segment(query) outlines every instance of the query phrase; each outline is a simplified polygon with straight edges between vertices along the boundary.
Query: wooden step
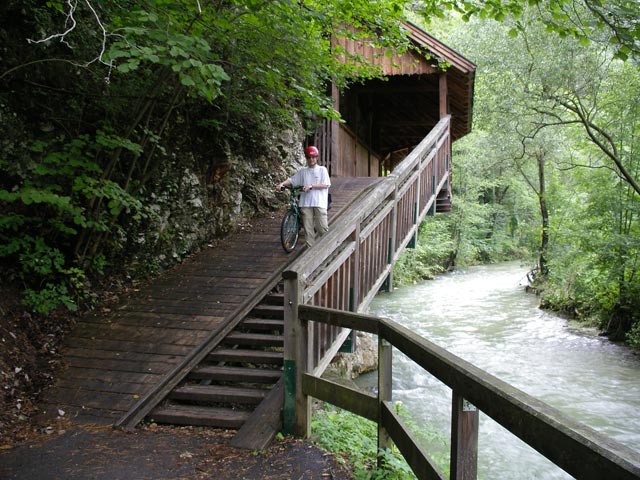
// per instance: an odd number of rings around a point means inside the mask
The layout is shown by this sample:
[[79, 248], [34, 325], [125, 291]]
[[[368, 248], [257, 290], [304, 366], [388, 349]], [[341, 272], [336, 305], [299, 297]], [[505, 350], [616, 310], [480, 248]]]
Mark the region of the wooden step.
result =
[[188, 379], [200, 380], [223, 381], [233, 381], [239, 383], [276, 383], [282, 375], [282, 370], [238, 367], [206, 365], [197, 367], [189, 374]]
[[260, 304], [254, 308], [251, 312], [252, 317], [266, 318], [277, 319], [284, 319], [284, 305], [270, 305]]
[[163, 423], [183, 425], [206, 426], [224, 428], [232, 428], [236, 429], [241, 427], [252, 412], [244, 410], [238, 410], [227, 408], [219, 408], [184, 405], [169, 405], [162, 407], [158, 407], [152, 411], [148, 417], [157, 423]]
[[233, 387], [216, 385], [183, 385], [173, 390], [170, 395], [171, 399], [186, 401], [217, 403], [232, 403], [251, 404], [255, 405], [261, 402], [270, 391], [266, 389], [260, 389]]
[[272, 293], [267, 294], [262, 301], [263, 304], [278, 306], [282, 307], [284, 304], [284, 293], [270, 292]]
[[207, 356], [207, 361], [214, 362], [228, 361], [229, 362], [240, 362], [258, 364], [283, 364], [283, 352], [266, 351], [242, 349], [224, 349], [216, 349]]
[[229, 333], [223, 340], [222, 343], [228, 345], [260, 346], [272, 347], [283, 346], [284, 344], [284, 337], [281, 335], [277, 335], [253, 333], [234, 332]]
[[277, 331], [282, 332], [284, 329], [284, 321], [281, 319], [274, 319], [254, 318], [248, 317], [237, 327], [242, 330], [261, 331]]

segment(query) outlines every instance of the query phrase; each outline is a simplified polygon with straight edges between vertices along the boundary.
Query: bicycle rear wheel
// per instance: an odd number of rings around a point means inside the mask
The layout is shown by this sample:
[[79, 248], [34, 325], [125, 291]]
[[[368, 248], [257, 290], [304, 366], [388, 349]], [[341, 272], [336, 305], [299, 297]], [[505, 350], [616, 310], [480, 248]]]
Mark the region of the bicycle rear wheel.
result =
[[288, 210], [285, 214], [282, 220], [280, 236], [283, 249], [288, 253], [294, 250], [297, 244], [299, 233], [299, 218], [293, 210]]

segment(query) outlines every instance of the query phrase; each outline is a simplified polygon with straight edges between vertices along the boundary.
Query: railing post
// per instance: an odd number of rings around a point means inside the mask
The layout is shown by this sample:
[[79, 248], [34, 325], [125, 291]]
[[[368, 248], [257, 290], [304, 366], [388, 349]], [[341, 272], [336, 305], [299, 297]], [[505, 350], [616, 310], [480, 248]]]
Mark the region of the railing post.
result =
[[479, 421], [479, 413], [476, 407], [470, 403], [454, 391], [452, 399], [451, 451], [450, 468], [450, 480], [476, 480], [477, 476], [477, 453]]
[[353, 232], [350, 238], [355, 244], [355, 249], [352, 258], [351, 279], [349, 309], [352, 311], [357, 312], [360, 304], [362, 294], [360, 290], [361, 282], [361, 250], [360, 235], [361, 219], [359, 218], [356, 224]]
[[417, 170], [416, 189], [414, 207], [414, 217], [413, 222], [415, 226], [415, 231], [414, 235], [410, 248], [416, 248], [418, 244], [419, 222], [420, 215], [421, 209], [421, 181], [423, 170], [424, 155], [422, 155], [417, 165]]
[[302, 290], [297, 271], [288, 271], [283, 273], [284, 283], [284, 374], [285, 393], [283, 418], [283, 427], [284, 433], [304, 437], [310, 436], [311, 403], [310, 398], [302, 393], [302, 375], [307, 371], [308, 353], [308, 322], [300, 318], [298, 312], [298, 307], [302, 302]]
[[[392, 401], [392, 345], [385, 339], [380, 336], [378, 338], [378, 432], [378, 451], [391, 448], [392, 442], [388, 433], [382, 422], [382, 413], [383, 401]], [[379, 468], [382, 459], [379, 455], [378, 460]]]
[[[398, 221], [398, 190], [397, 177], [395, 180], [395, 186], [393, 194], [393, 208], [391, 214], [391, 218], [388, 258], [388, 264], [393, 264], [395, 253], [397, 237]], [[393, 289], [393, 270], [391, 267], [386, 285], [387, 291], [392, 293]]]

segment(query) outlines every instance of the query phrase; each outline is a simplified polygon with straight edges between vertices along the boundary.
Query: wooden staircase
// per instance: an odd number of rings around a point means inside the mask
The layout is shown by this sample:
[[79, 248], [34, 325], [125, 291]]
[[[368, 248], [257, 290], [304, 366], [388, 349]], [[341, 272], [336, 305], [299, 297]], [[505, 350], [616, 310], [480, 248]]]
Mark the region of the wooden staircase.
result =
[[449, 213], [451, 210], [451, 196], [447, 189], [445, 188], [441, 190], [436, 198], [436, 202], [435, 213]]
[[241, 323], [231, 332], [190, 372], [182, 383], [172, 390], [162, 403], [150, 412], [146, 418], [157, 423], [205, 426], [234, 429], [241, 429], [256, 412], [261, 411], [257, 407], [262, 404], [262, 410], [269, 410], [271, 417], [276, 416], [278, 425], [273, 435], [278, 432], [282, 405], [281, 397], [275, 390], [282, 390], [283, 344], [284, 315], [283, 296], [276, 288], [261, 301]]

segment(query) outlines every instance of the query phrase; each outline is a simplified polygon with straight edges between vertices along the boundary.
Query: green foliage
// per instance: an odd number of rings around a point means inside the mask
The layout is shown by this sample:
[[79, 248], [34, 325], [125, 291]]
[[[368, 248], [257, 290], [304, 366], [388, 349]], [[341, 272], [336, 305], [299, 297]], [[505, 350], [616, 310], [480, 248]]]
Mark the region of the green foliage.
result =
[[23, 304], [34, 312], [41, 314], [46, 314], [62, 305], [70, 311], [77, 311], [77, 302], [70, 296], [66, 285], [62, 284], [54, 284], [48, 283], [43, 287], [36, 291], [32, 289], [26, 289], [23, 301]]
[[626, 339], [628, 344], [637, 350], [640, 350], [640, 322], [637, 321], [632, 327], [628, 333]]
[[[454, 218], [458, 217], [459, 256], [470, 258], [500, 258], [500, 251], [532, 258], [541, 253], [542, 218], [540, 202], [546, 203], [549, 242], [544, 253], [548, 264], [548, 278], [540, 283], [543, 304], [566, 314], [595, 322], [613, 338], [623, 339], [625, 331], [630, 342], [636, 338], [640, 295], [638, 284], [639, 193], [637, 187], [639, 122], [640, 71], [635, 63], [616, 60], [609, 47], [577, 40], [572, 33], [560, 39], [547, 33], [549, 14], [559, 23], [572, 23], [577, 29], [581, 23], [554, 10], [552, 1], [548, 9], [523, 9], [517, 21], [507, 17], [502, 23], [470, 17], [463, 28], [450, 21], [444, 30], [446, 42], [473, 58], [478, 64], [474, 106], [474, 132], [454, 144]], [[616, 2], [606, 4], [602, 8], [616, 8]], [[592, 21], [583, 9], [584, 21]], [[514, 28], [519, 34], [511, 37]], [[541, 165], [544, 178], [540, 181]]]
[[377, 465], [377, 424], [347, 411], [326, 405], [322, 409], [316, 412], [312, 420], [312, 431], [317, 442], [321, 447], [336, 453], [339, 459], [353, 467], [353, 475], [355, 479], [380, 480], [415, 478], [406, 462], [399, 453], [395, 447], [390, 451], [379, 452], [383, 459], [384, 468], [378, 469]]
[[449, 267], [449, 263], [454, 253], [455, 246], [450, 229], [450, 224], [444, 216], [429, 217], [420, 225], [417, 244], [415, 248], [405, 250], [394, 266], [394, 282], [399, 285], [411, 284], [426, 279], [430, 279], [443, 272]]
[[455, 11], [465, 22], [475, 18], [503, 21], [508, 18], [516, 20], [515, 25], [508, 30], [508, 34], [514, 38], [522, 30], [525, 22], [523, 18], [529, 7], [533, 7], [538, 13], [547, 33], [555, 33], [561, 38], [575, 38], [582, 46], [588, 46], [593, 40], [614, 46], [615, 56], [623, 60], [640, 57], [640, 23], [638, 19], [638, 6], [636, 0], [612, 0], [605, 2], [590, 0], [578, 2], [567, 0], [530, 0], [526, 2], [515, 0], [424, 0], [420, 2], [424, 18], [428, 21], [434, 18], [444, 18], [447, 12]]
[[[415, 477], [411, 469], [395, 445], [390, 449], [377, 451], [377, 424], [357, 415], [330, 405], [324, 404], [322, 408], [315, 412], [312, 422], [312, 431], [316, 440], [321, 447], [336, 453], [339, 459], [353, 467], [353, 474], [355, 479], [378, 480], [407, 479]], [[401, 402], [396, 402], [395, 406], [396, 412], [402, 419], [406, 426], [425, 450], [430, 451], [430, 446], [437, 445], [441, 449], [446, 447], [446, 442], [428, 426], [418, 425], [414, 422], [410, 413]], [[447, 455], [432, 454], [431, 459], [436, 462], [441, 471], [448, 475], [449, 469], [448, 464], [449, 460]], [[380, 457], [381, 468], [377, 466], [377, 456]]]
[[[363, 1], [279, 1], [177, 2], [166, 0], [140, 0], [133, 4], [110, 0], [97, 3], [51, 1], [45, 2], [8, 0], [0, 5], [0, 16], [18, 19], [5, 26], [0, 89], [0, 118], [6, 135], [0, 141], [4, 155], [0, 159], [0, 257], [14, 275], [6, 279], [22, 281], [30, 308], [46, 311], [58, 304], [70, 306], [82, 300], [93, 277], [117, 268], [141, 274], [153, 272], [188, 253], [211, 232], [226, 231], [235, 207], [222, 192], [235, 173], [251, 187], [237, 187], [246, 203], [263, 204], [249, 175], [267, 181], [265, 172], [279, 169], [281, 158], [271, 158], [263, 140], [281, 131], [296, 131], [301, 120], [310, 132], [321, 118], [337, 118], [326, 89], [330, 81], [342, 86], [380, 73], [357, 56], [350, 62], [341, 62], [329, 39], [332, 33], [356, 36], [383, 46], [407, 47], [399, 23], [406, 0]], [[186, 231], [177, 222], [186, 218], [202, 227], [200, 232]], [[230, 168], [228, 157], [244, 157], [245, 166]], [[214, 218], [222, 225], [206, 226]], [[191, 208], [179, 210], [185, 202]]]
[[[101, 178], [103, 172], [94, 160], [97, 148], [126, 148], [136, 150], [134, 145], [99, 132], [97, 140], [84, 136], [70, 140], [59, 137], [48, 142], [38, 141], [33, 144], [31, 161], [19, 169], [5, 160], [0, 160], [0, 168], [6, 179], [0, 194], [0, 199], [8, 207], [6, 213], [0, 216], [0, 255], [6, 264], [14, 266], [14, 272], [26, 287], [25, 304], [35, 311], [46, 313], [60, 304], [75, 310], [78, 299], [84, 298], [87, 293], [86, 278], [88, 272], [101, 273], [105, 265], [104, 256], [97, 254], [81, 263], [73, 259], [74, 241], [82, 231], [108, 232], [112, 221], [125, 211], [133, 218], [140, 218], [146, 215], [140, 201], [130, 195], [114, 182]], [[90, 207], [97, 202], [103, 206], [98, 209]]]
[[183, 27], [175, 23], [171, 17], [167, 17], [143, 10], [129, 11], [126, 20], [113, 19], [117, 23], [126, 21], [129, 25], [122, 28], [119, 32], [122, 40], [112, 43], [103, 61], [110, 63], [117, 63], [117, 71], [124, 74], [156, 64], [169, 68], [178, 78], [180, 85], [188, 88], [190, 93], [201, 97], [211, 102], [220, 95], [222, 82], [229, 80], [229, 76], [219, 64], [220, 59], [205, 38], [177, 32], [173, 29]]

